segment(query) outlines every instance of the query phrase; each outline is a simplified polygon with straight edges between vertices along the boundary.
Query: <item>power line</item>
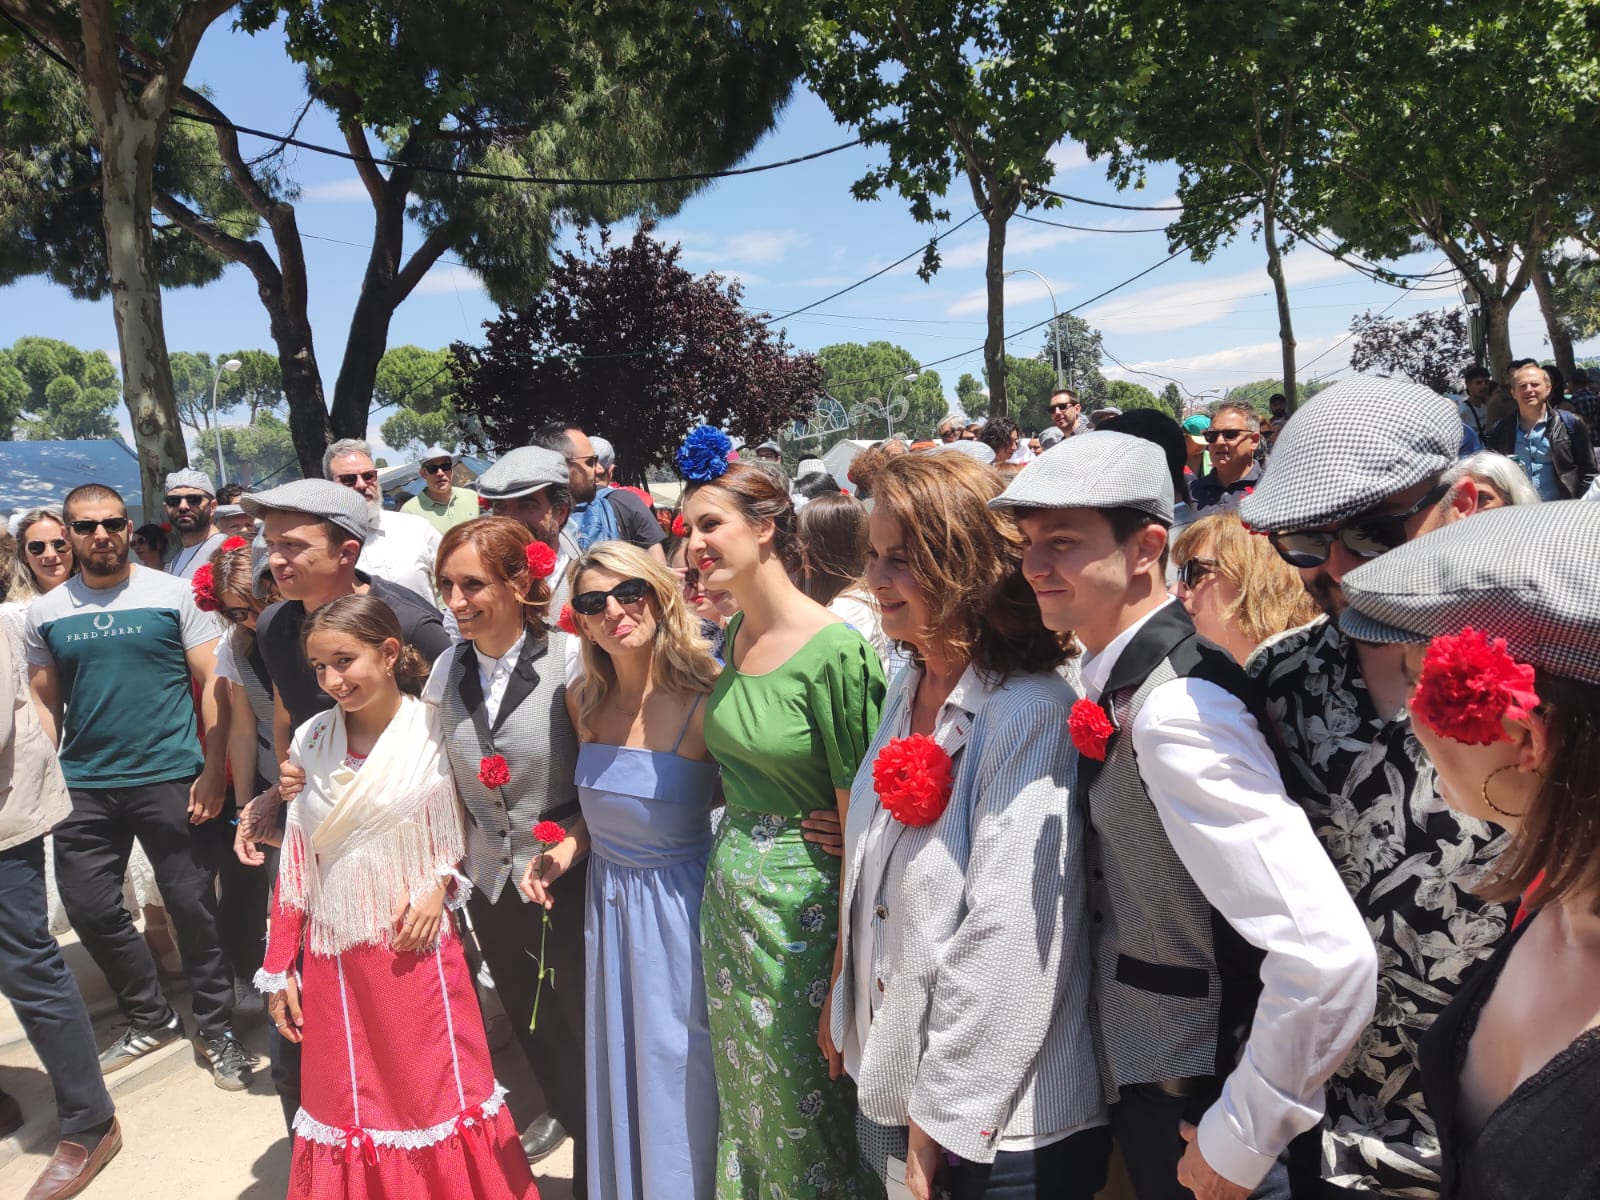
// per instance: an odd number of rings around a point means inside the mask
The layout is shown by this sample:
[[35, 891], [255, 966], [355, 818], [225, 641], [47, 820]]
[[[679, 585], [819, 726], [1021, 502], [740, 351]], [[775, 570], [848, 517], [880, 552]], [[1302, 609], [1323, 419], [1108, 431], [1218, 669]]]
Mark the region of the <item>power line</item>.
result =
[[1030, 185], [1030, 190], [1042, 195], [1096, 207], [1127, 211], [1151, 212], [1184, 211], [1184, 205], [1158, 206], [1140, 206], [1095, 200], [1053, 190], [1037, 185]]
[[1155, 232], [1166, 232], [1167, 226], [1124, 229], [1101, 227], [1091, 227], [1052, 221], [1022, 213], [1013, 214], [1023, 220], [1060, 229], [1093, 233], [1122, 233], [1135, 234]]

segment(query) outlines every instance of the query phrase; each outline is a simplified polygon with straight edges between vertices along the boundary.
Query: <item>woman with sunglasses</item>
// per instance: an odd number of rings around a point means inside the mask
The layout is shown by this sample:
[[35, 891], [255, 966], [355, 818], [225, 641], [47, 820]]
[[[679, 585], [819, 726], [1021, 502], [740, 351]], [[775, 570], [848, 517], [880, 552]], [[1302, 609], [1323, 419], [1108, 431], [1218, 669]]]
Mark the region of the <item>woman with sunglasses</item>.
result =
[[1173, 591], [1189, 614], [1201, 636], [1225, 649], [1242, 665], [1265, 639], [1314, 620], [1319, 611], [1299, 576], [1264, 540], [1247, 531], [1235, 512], [1209, 515], [1185, 527], [1172, 544], [1171, 560], [1177, 570]]
[[168, 535], [159, 524], [149, 523], [136, 529], [130, 540], [130, 548], [133, 554], [141, 564], [155, 570], [164, 570]]
[[[587, 998], [586, 1042], [589, 1140], [586, 1168], [592, 1198], [640, 1200], [648, 1196], [709, 1200], [715, 1194], [717, 1096], [701, 962], [699, 927], [718, 771], [705, 745], [705, 704], [718, 672], [673, 574], [632, 543], [599, 542], [570, 567], [573, 620], [582, 643], [582, 678], [565, 696], [580, 742], [576, 772], [590, 862], [585, 920]], [[521, 889], [532, 902], [544, 905], [566, 862], [550, 854], [528, 864]]]
[[728, 438], [703, 426], [678, 451], [679, 466], [692, 482], [684, 506], [689, 558], [709, 588], [731, 592], [740, 610], [728, 627], [726, 663], [706, 708], [705, 740], [722, 768], [727, 807], [714, 841], [700, 926], [721, 1114], [717, 1156], [720, 1194], [855, 1197], [871, 1193], [855, 1150], [853, 1087], [840, 1077], [840, 1056], [819, 1051], [818, 1034], [835, 965], [840, 864], [802, 836], [801, 817], [830, 801], [845, 818], [851, 785], [877, 724], [885, 687], [881, 666], [869, 643], [791, 582], [800, 562], [795, 513], [787, 492], [753, 466], [727, 466]]

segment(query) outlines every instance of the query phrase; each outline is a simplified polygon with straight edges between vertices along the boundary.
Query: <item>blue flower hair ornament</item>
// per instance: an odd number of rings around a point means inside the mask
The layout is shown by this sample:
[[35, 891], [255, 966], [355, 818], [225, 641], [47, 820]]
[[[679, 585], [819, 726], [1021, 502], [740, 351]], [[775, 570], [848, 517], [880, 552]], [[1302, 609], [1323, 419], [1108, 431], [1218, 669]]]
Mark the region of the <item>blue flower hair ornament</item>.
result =
[[709, 425], [701, 425], [691, 432], [675, 454], [675, 461], [679, 471], [685, 480], [695, 483], [706, 483], [721, 476], [728, 468], [728, 456], [734, 448], [731, 439], [720, 430]]

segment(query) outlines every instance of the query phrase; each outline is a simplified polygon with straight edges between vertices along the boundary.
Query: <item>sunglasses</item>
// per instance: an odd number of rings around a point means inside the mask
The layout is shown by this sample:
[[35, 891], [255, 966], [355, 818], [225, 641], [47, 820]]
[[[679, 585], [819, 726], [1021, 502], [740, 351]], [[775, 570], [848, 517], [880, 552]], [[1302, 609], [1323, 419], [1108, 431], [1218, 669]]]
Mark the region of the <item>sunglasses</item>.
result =
[[1074, 402], [1069, 402], [1065, 403], [1049, 405], [1049, 412], [1055, 412], [1064, 411], [1073, 407], [1080, 407]]
[[169, 508], [180, 508], [186, 506], [200, 509], [209, 498], [202, 495], [169, 495], [164, 497], [163, 504]]
[[640, 578], [631, 578], [623, 581], [608, 591], [589, 591], [572, 597], [571, 604], [573, 609], [580, 614], [587, 616], [598, 616], [605, 611], [609, 599], [614, 597], [620, 605], [626, 606], [638, 603], [650, 590], [649, 582]]
[[345, 487], [353, 487], [358, 483], [375, 483], [378, 477], [377, 469], [360, 472], [341, 474], [335, 477], [336, 481]]
[[449, 460], [440, 461], [421, 464], [421, 470], [426, 473], [437, 473], [450, 471], [452, 465]]
[[241, 607], [227, 607], [220, 609], [220, 615], [225, 619], [236, 624], [242, 624], [250, 619], [253, 614], [252, 609]]
[[598, 465], [598, 455], [591, 455], [589, 456], [575, 456], [568, 458], [568, 464], [576, 463], [592, 470]]
[[67, 551], [67, 542], [63, 539], [57, 538], [46, 541], [42, 540], [27, 541], [26, 546], [27, 551], [35, 556], [42, 555], [47, 547], [59, 554]]
[[1438, 502], [1449, 490], [1449, 484], [1438, 484], [1413, 506], [1403, 512], [1356, 519], [1335, 530], [1268, 534], [1268, 539], [1285, 563], [1298, 568], [1316, 568], [1327, 562], [1334, 539], [1340, 541], [1351, 554], [1363, 559], [1374, 558], [1402, 544], [1407, 538], [1405, 521]]
[[1219, 566], [1216, 559], [1193, 557], [1180, 564], [1176, 574], [1177, 582], [1186, 589], [1193, 590], [1204, 577], [1216, 571]]
[[1211, 444], [1221, 439], [1231, 443], [1249, 434], [1253, 431], [1245, 430], [1223, 429], [1208, 429], [1201, 435], [1207, 444]]
[[98, 520], [74, 520], [67, 523], [72, 532], [80, 536], [91, 536], [102, 526], [108, 534], [120, 534], [130, 525], [130, 518], [124, 517], [111, 517]]

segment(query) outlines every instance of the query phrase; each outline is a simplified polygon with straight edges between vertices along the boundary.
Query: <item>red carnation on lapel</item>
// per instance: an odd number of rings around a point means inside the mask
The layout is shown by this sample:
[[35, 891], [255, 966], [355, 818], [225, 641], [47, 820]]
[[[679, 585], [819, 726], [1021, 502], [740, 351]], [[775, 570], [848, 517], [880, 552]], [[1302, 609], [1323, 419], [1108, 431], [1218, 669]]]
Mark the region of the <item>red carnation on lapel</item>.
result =
[[235, 536], [227, 539], [221, 544], [220, 549], [225, 552], [229, 552], [241, 549], [247, 548], [249, 544], [243, 537]]
[[1069, 714], [1068, 729], [1073, 743], [1082, 755], [1100, 761], [1105, 761], [1107, 742], [1115, 729], [1103, 708], [1091, 701], [1081, 698], [1073, 706]]
[[547, 846], [558, 845], [566, 839], [567, 835], [565, 830], [559, 823], [549, 820], [539, 822], [534, 826], [532, 833], [535, 840]]
[[527, 546], [525, 552], [526, 563], [530, 572], [535, 578], [544, 579], [549, 577], [555, 570], [557, 559], [555, 552], [543, 542], [534, 541]]
[[206, 562], [196, 569], [191, 579], [191, 588], [196, 606], [204, 612], [220, 612], [221, 605], [216, 593], [212, 567]]
[[558, 627], [566, 633], [576, 636], [578, 633], [573, 616], [573, 611], [570, 604], [564, 604], [560, 611], [558, 619]]
[[915, 734], [901, 739], [891, 739], [879, 753], [873, 764], [874, 788], [884, 808], [897, 820], [911, 827], [925, 826], [937, 821], [948, 805], [952, 790], [952, 759], [929, 735]]
[[488, 788], [503, 788], [510, 780], [510, 774], [507, 762], [503, 756], [496, 754], [481, 759], [477, 778]]

